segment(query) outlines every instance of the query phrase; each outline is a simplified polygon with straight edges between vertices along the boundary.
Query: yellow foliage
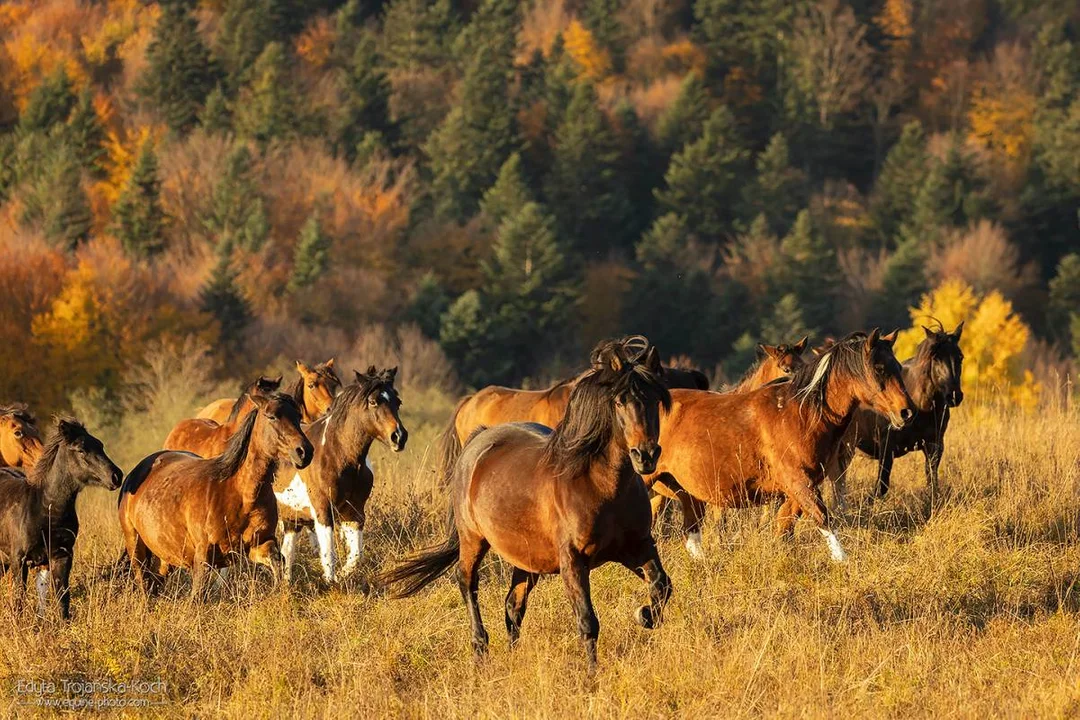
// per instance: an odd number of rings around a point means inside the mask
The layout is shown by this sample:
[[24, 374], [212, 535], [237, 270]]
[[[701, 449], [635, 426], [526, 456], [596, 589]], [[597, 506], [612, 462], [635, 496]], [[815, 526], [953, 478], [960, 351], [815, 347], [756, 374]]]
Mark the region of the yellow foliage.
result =
[[891, 48], [900, 51], [910, 47], [910, 39], [913, 34], [911, 0], [886, 0], [881, 12], [874, 18], [874, 22], [886, 37]]
[[[91, 205], [94, 215], [95, 227], [103, 227], [107, 222], [109, 209], [115, 203], [127, 182], [138, 154], [145, 142], [157, 142], [164, 134], [166, 128], [159, 126], [140, 126], [132, 132], [111, 129], [107, 130], [104, 144], [105, 156], [102, 162], [105, 170], [106, 178], [93, 184], [90, 194]], [[111, 106], [106, 102], [100, 105], [103, 119], [111, 116]]]
[[300, 34], [295, 43], [297, 55], [312, 67], [322, 68], [329, 60], [336, 38], [335, 29], [327, 17], [320, 17], [314, 21]]
[[160, 8], [155, 4], [144, 4], [136, 0], [114, 0], [108, 3], [108, 14], [104, 22], [96, 27], [88, 29], [86, 34], [81, 37], [83, 53], [89, 63], [103, 65], [130, 38], [141, 31], [150, 31], [160, 15]]
[[661, 52], [666, 66], [674, 66], [674, 70], [684, 75], [691, 70], [703, 76], [707, 62], [707, 58], [703, 50], [687, 38], [682, 38], [666, 45]]
[[1014, 88], [1008, 94], [997, 84], [981, 83], [974, 94], [968, 116], [971, 129], [970, 137], [994, 152], [1001, 154], [1006, 158], [1014, 161], [1026, 157], [1029, 149], [1033, 131], [1036, 102], [1034, 94], [1025, 89]]
[[597, 82], [605, 78], [612, 72], [612, 62], [608, 52], [599, 46], [591, 32], [577, 19], [571, 21], [564, 34], [565, 51], [577, 64], [581, 70], [581, 74]]
[[899, 333], [895, 347], [896, 356], [902, 360], [913, 356], [918, 345], [925, 336], [921, 326], [932, 326], [937, 319], [950, 331], [965, 321], [960, 345], [964, 354], [963, 379], [965, 394], [977, 402], [1005, 396], [1028, 410], [1037, 403], [1040, 389], [1032, 374], [1020, 367], [1021, 356], [1030, 335], [1030, 329], [1013, 311], [1012, 303], [995, 290], [979, 298], [970, 286], [958, 279], [950, 279], [923, 297], [919, 307], [909, 309], [913, 327]]

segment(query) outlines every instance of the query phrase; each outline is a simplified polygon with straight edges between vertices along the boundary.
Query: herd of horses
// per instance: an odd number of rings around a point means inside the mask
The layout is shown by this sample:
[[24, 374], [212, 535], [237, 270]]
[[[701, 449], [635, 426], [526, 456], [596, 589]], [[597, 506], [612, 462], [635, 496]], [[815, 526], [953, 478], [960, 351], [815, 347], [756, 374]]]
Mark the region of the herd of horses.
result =
[[[672, 590], [653, 537], [654, 518], [668, 499], [681, 505], [686, 550], [700, 557], [706, 505], [731, 508], [780, 502], [775, 524], [780, 535], [792, 535], [798, 517], [805, 516], [824, 537], [834, 561], [846, 560], [820, 491], [827, 479], [842, 503], [846, 470], [856, 450], [879, 460], [877, 496], [887, 493], [893, 458], [922, 450], [931, 493], [935, 491], [950, 409], [962, 402], [962, 324], [955, 329], [929, 328], [914, 357], [901, 366], [892, 352], [896, 333], [857, 332], [806, 353], [807, 341], [759, 348], [759, 360], [736, 386], [710, 392], [706, 376], [695, 370], [661, 365], [658, 349], [640, 335], [602, 342], [592, 351], [586, 371], [540, 392], [490, 386], [461, 400], [441, 438], [437, 471], [450, 506], [444, 542], [405, 558], [376, 579], [395, 598], [415, 594], [453, 568], [471, 619], [474, 650], [481, 655], [489, 644], [477, 601], [480, 563], [491, 550], [512, 568], [504, 621], [512, 645], [519, 636], [529, 594], [542, 575], [561, 575], [591, 667], [595, 666], [599, 623], [590, 598], [589, 571], [605, 562], [619, 562], [648, 584], [649, 600], [634, 616], [645, 629], [658, 625]], [[124, 538], [123, 563], [148, 595], [159, 594], [171, 569], [190, 570], [193, 597], [203, 597], [211, 568], [223, 572], [241, 557], [268, 568], [276, 580], [291, 583], [299, 533], [313, 535], [325, 584], [342, 583], [355, 575], [362, 556], [365, 509], [375, 482], [367, 454], [376, 440], [399, 453], [409, 438], [400, 416], [395, 369], [370, 368], [343, 385], [331, 360], [313, 367], [297, 361], [295, 381], [283, 390], [281, 377], [259, 377], [236, 397], [216, 401], [172, 429], [160, 450], [147, 456], [125, 477], [86, 428], [71, 417], [57, 417], [47, 442], [23, 404], [0, 408], [0, 564], [13, 582], [16, 610], [21, 609], [29, 575], [34, 573], [40, 608], [54, 594], [64, 618], [69, 617], [69, 579], [79, 525], [74, 502], [81, 488], [93, 485], [119, 491], [117, 516]], [[335, 545], [340, 533], [346, 558], [339, 564]]]

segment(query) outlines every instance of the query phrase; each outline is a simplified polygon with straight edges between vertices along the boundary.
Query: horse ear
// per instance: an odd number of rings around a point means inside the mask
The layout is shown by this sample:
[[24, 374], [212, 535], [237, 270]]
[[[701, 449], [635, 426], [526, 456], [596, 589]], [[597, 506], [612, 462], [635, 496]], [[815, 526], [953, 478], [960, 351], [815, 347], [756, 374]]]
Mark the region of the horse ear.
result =
[[793, 349], [797, 355], [801, 355], [805, 350], [808, 343], [808, 336], [803, 336], [793, 347]]
[[398, 370], [398, 366], [394, 366], [386, 371], [387, 382], [393, 383], [396, 377]]
[[280, 374], [274, 378], [271, 378], [270, 381], [275, 387], [280, 387], [283, 380], [283, 375]]
[[961, 337], [964, 325], [964, 321], [961, 321], [954, 331], [950, 334], [956, 339], [954, 340], [959, 341]]
[[623, 364], [618, 352], [610, 352], [609, 364], [612, 369], [616, 372], [621, 371]]
[[370, 365], [367, 371], [367, 376], [378, 376], [378, 371], [375, 365]]
[[874, 346], [879, 338], [880, 332], [879, 328], [874, 328], [868, 336], [865, 343], [865, 352], [869, 355], [872, 351]]
[[335, 359], [336, 358], [332, 357], [330, 359], [326, 361], [325, 366], [326, 368], [331, 369], [334, 367]]
[[930, 339], [934, 337], [936, 333], [929, 328], [925, 326], [921, 326], [927, 338]]
[[295, 360], [295, 366], [298, 371], [302, 375], [307, 376], [311, 374], [311, 370], [304, 362], [300, 360]]
[[658, 352], [656, 346], [650, 346], [645, 355], [644, 360], [644, 364], [649, 370], [655, 374], [662, 374], [662, 368]]
[[56, 419], [56, 429], [65, 442], [74, 442], [82, 433], [82, 429], [78, 423], [68, 418], [61, 417]]
[[890, 345], [893, 345], [898, 335], [898, 329], [894, 329], [893, 331], [885, 335], [880, 336], [880, 340]]
[[769, 356], [774, 360], [779, 353], [775, 345], [758, 345], [762, 352]]
[[359, 382], [363, 381], [364, 377], [364, 375], [358, 370], [354, 369], [354, 373], [355, 379], [358, 383]]

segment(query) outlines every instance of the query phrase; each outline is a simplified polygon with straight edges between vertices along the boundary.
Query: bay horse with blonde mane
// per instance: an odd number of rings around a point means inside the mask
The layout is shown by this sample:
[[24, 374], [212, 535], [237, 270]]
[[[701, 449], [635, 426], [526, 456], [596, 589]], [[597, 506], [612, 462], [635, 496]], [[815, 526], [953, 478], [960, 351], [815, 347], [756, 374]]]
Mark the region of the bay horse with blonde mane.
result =
[[554, 430], [532, 423], [515, 423], [477, 430], [466, 444], [454, 468], [452, 480], [451, 523], [444, 543], [416, 554], [382, 576], [394, 595], [401, 598], [417, 593], [456, 564], [458, 586], [470, 614], [475, 654], [486, 653], [488, 642], [478, 604], [479, 565], [490, 549], [514, 568], [505, 604], [505, 623], [511, 646], [517, 641], [531, 590], [541, 575], [560, 574], [577, 617], [577, 627], [587, 653], [590, 669], [595, 668], [599, 623], [591, 600], [590, 570], [609, 561], [621, 563], [649, 584], [650, 604], [638, 608], [635, 620], [646, 629], [659, 625], [672, 585], [662, 566], [651, 531], [649, 499], [639, 474], [653, 472], [659, 454], [660, 407], [669, 405], [671, 395], [659, 378], [660, 365], [655, 347], [643, 351], [626, 341], [604, 353], [604, 367], [593, 367], [580, 378], [571, 391], [566, 414]]
[[661, 494], [682, 501], [687, 551], [701, 557], [701, 529], [706, 503], [727, 508], [762, 504], [777, 496], [784, 498], [776, 524], [780, 535], [791, 536], [797, 517], [806, 514], [825, 538], [834, 560], [841, 561], [847, 557], [834, 533], [818, 488], [825, 477], [825, 468], [861, 403], [888, 418], [895, 427], [903, 427], [915, 414], [903, 382], [901, 368], [891, 349], [896, 333], [881, 336], [876, 328], [871, 334], [854, 333], [835, 344], [787, 381], [773, 383], [747, 393], [707, 393], [673, 390], [672, 407], [662, 422], [660, 444], [666, 449], [653, 473], [645, 477], [645, 483]]
[[282, 560], [275, 534], [278, 520], [272, 481], [280, 465], [287, 462], [300, 469], [308, 466], [314, 449], [302, 430], [300, 408], [291, 396], [276, 392], [268, 396], [252, 396], [256, 410], [247, 415], [239, 431], [229, 440], [225, 453], [207, 460], [188, 452], [160, 451], [144, 458], [126, 478], [121, 489], [118, 510], [126, 550], [137, 580], [149, 594], [160, 590], [171, 567], [188, 568], [192, 574], [192, 597], [201, 597], [209, 567], [224, 568], [239, 554], [270, 568], [276, 579], [281, 577]]
[[880, 461], [875, 497], [880, 500], [888, 492], [894, 458], [919, 450], [924, 454], [924, 472], [932, 499], [937, 495], [939, 477], [938, 470], [944, 450], [944, 438], [950, 419], [950, 410], [960, 405], [965, 397], [961, 388], [963, 355], [959, 345], [964, 323], [962, 322], [950, 333], [938, 323], [936, 330], [923, 326], [925, 337], [918, 346], [914, 357], [904, 362], [902, 368], [904, 383], [911, 397], [915, 410], [914, 418], [902, 430], [893, 428], [879, 415], [864, 409], [857, 410], [829, 468], [829, 477], [833, 480], [835, 499], [842, 507], [846, 493], [846, 471], [856, 450]]
[[[282, 550], [284, 556], [286, 581], [291, 581], [297, 530], [314, 528], [325, 583], [347, 579], [361, 560], [366, 504], [374, 486], [374, 475], [367, 454], [376, 439], [398, 453], [405, 448], [409, 434], [398, 416], [401, 402], [394, 385], [397, 367], [379, 371], [372, 365], [364, 375], [355, 371], [355, 382], [345, 387], [337, 396], [324, 416], [303, 429], [315, 440], [313, 461], [306, 469], [283, 468], [273, 483], [283, 533]], [[348, 552], [343, 566], [338, 571], [334, 539], [335, 527], [340, 528]]]
[[[286, 390], [300, 404], [304, 423], [313, 422], [324, 414], [341, 386], [341, 382], [334, 369], [335, 359], [331, 358], [326, 362], [310, 367], [300, 360], [294, 361], [298, 375], [295, 381]], [[252, 408], [248, 393], [251, 388], [246, 388], [237, 399], [223, 398], [210, 403], [196, 414], [196, 418], [212, 420], [220, 424], [226, 424], [238, 415], [242, 418]], [[264, 393], [277, 390], [282, 376], [278, 376], [275, 387], [268, 389], [265, 385], [261, 388]], [[264, 376], [260, 381], [274, 381]]]
[[0, 466], [24, 469], [34, 468], [43, 451], [43, 444], [36, 420], [25, 404], [16, 403], [6, 406], [0, 407]]

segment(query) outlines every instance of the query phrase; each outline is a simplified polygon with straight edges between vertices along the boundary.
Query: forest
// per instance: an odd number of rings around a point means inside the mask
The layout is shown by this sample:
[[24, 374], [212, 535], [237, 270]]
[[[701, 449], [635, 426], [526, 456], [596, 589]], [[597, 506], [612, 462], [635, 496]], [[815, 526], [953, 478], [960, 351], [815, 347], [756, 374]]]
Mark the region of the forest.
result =
[[88, 406], [131, 410], [131, 391], [161, 354], [198, 358], [218, 380], [246, 378], [283, 360], [371, 350], [414, 360], [405, 381], [450, 390], [493, 383], [534, 385], [572, 373], [597, 338], [644, 333], [668, 356], [690, 361], [720, 382], [736, 379], [754, 358], [756, 343], [822, 339], [871, 326], [906, 329], [896, 354], [912, 353], [922, 325], [967, 323], [965, 381], [1029, 406], [1062, 392], [1080, 350], [1080, 8], [1073, 0], [673, 0], [394, 0], [10, 1], [0, 4], [0, 337], [7, 351], [0, 398], [24, 400], [40, 411]]

